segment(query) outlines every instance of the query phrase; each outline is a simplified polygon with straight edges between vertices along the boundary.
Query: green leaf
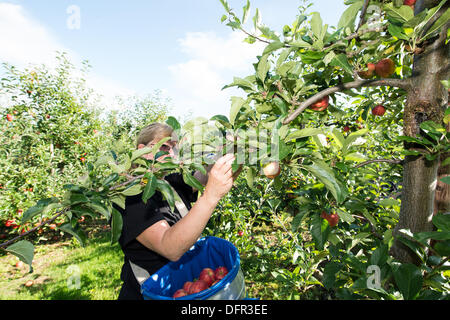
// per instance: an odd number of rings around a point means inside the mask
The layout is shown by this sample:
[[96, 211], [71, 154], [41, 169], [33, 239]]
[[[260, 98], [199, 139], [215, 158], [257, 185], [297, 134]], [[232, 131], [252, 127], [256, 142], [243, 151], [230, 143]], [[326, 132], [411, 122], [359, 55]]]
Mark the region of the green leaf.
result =
[[[59, 201], [59, 199], [55, 197], [52, 198], [44, 199], [38, 201], [36, 205], [28, 209], [23, 215], [21, 220], [21, 224], [23, 224], [31, 219], [35, 216], [42, 213], [49, 208], [50, 205], [55, 205], [60, 206]], [[51, 210], [54, 207], [50, 207]]]
[[412, 300], [416, 298], [420, 291], [422, 287], [423, 279], [420, 269], [416, 266], [412, 264], [409, 263], [400, 265], [393, 273], [395, 281], [399, 290], [402, 294], [405, 300]]
[[430, 239], [443, 241], [446, 240], [450, 240], [450, 231], [431, 231], [427, 232], [422, 232], [414, 234], [414, 237], [420, 242], [425, 243], [425, 241]]
[[310, 213], [308, 206], [302, 206], [304, 207], [299, 207], [299, 213], [295, 215], [295, 216], [292, 220], [291, 224], [291, 228], [292, 232], [297, 232], [297, 229], [300, 227], [301, 223], [305, 217], [306, 216]]
[[75, 222], [73, 226], [71, 222], [62, 225], [58, 227], [60, 230], [66, 233], [70, 234], [76, 238], [82, 247], [85, 247], [86, 242], [87, 238], [86, 234], [83, 231], [78, 224], [78, 223]]
[[89, 202], [89, 198], [83, 194], [71, 192], [69, 199], [71, 207], [72, 206], [77, 204]]
[[332, 133], [333, 139], [334, 137], [335, 143], [340, 147], [338, 148], [342, 149], [345, 142], [345, 138], [340, 130], [336, 128], [333, 128]]
[[83, 204], [85, 206], [89, 208], [102, 215], [108, 220], [110, 219], [110, 212], [102, 203], [95, 201], [91, 201], [91, 202]]
[[289, 142], [292, 140], [306, 137], [313, 136], [320, 134], [323, 134], [323, 130], [318, 128], [304, 128], [306, 129], [297, 130], [291, 133], [285, 138], [285, 142]]
[[273, 101], [275, 105], [279, 110], [281, 114], [282, 115], [286, 115], [288, 111], [288, 107], [284, 100], [280, 98], [278, 96], [274, 98]]
[[321, 13], [315, 12], [312, 13], [311, 25], [311, 29], [316, 38], [320, 40], [323, 40], [322, 36], [321, 38], [322, 32], [323, 22], [321, 17], [320, 14]]
[[254, 85], [251, 81], [237, 77], [234, 77], [233, 79], [233, 83], [230, 84], [223, 87], [222, 90], [232, 87], [234, 87], [236, 86], [244, 90], [248, 89], [249, 90], [253, 91], [255, 90]]
[[195, 170], [200, 172], [201, 173], [206, 176], [208, 174], [204, 166], [198, 163], [194, 162], [190, 165], [190, 166], [194, 168]]
[[439, 242], [434, 245], [434, 250], [438, 252], [442, 257], [450, 256], [450, 240], [446, 240], [446, 241]]
[[6, 251], [16, 256], [23, 262], [29, 265], [30, 269], [30, 274], [32, 271], [32, 263], [34, 255], [34, 247], [32, 243], [28, 241], [24, 240], [23, 240], [13, 244], [6, 248]]
[[166, 121], [166, 124], [170, 126], [175, 131], [177, 131], [181, 129], [181, 126], [177, 119], [171, 116], [170, 115]]
[[350, 134], [345, 140], [343, 148], [343, 152], [345, 155], [347, 151], [358, 138], [363, 136], [369, 132], [369, 130], [367, 129], [363, 129], [358, 131], [357, 131]]
[[123, 221], [122, 216], [120, 212], [114, 208], [112, 210], [111, 230], [111, 244], [113, 244], [117, 242], [120, 237], [123, 225]]
[[348, 27], [353, 27], [358, 13], [361, 9], [363, 5], [364, 1], [357, 1], [354, 3], [345, 10], [340, 19], [338, 23], [338, 29], [344, 29]]
[[248, 186], [252, 189], [254, 185], [254, 175], [255, 177], [254, 169], [251, 167], [247, 167], [246, 169], [245, 178]]
[[122, 195], [127, 196], [134, 196], [140, 194], [142, 191], [142, 186], [138, 183], [139, 184], [132, 185], [128, 187], [128, 188], [121, 192]]
[[225, 0], [219, 0], [222, 4], [226, 12], [227, 11], [229, 14], [230, 10], [230, 9], [227, 1]]
[[272, 52], [284, 47], [284, 43], [280, 41], [273, 41], [267, 46], [266, 47], [263, 53], [263, 55], [269, 54], [272, 53]]
[[403, 229], [399, 230], [400, 233], [401, 234], [397, 236], [398, 241], [399, 241], [408, 247], [413, 252], [423, 261], [425, 261], [425, 258], [426, 254], [421, 244], [414, 240], [411, 240], [412, 235], [409, 231]]
[[326, 54], [323, 52], [311, 51], [307, 51], [299, 54], [303, 63], [308, 64], [312, 64], [319, 61], [322, 61]]
[[256, 74], [258, 79], [260, 79], [262, 83], [265, 83], [266, 76], [270, 69], [270, 63], [268, 60], [269, 54], [266, 54], [262, 56], [258, 64]]
[[168, 203], [172, 211], [176, 210], [175, 209], [175, 199], [173, 191], [170, 185], [167, 181], [163, 180], [157, 179], [156, 185], [156, 189], [160, 191], [164, 197], [164, 198]]
[[230, 122], [233, 126], [234, 125], [236, 118], [239, 112], [244, 105], [245, 104], [245, 100], [243, 98], [239, 97], [231, 97], [232, 105], [231, 104], [230, 117]]
[[426, 35], [423, 37], [422, 37], [421, 41], [426, 39], [430, 37], [434, 33], [440, 30], [450, 19], [450, 9], [447, 9], [443, 15], [436, 21], [428, 31]]
[[112, 202], [118, 206], [123, 209], [125, 209], [125, 201], [126, 197], [122, 195], [116, 195], [111, 198], [111, 202]]
[[389, 255], [388, 254], [389, 249], [387, 245], [383, 244], [375, 250], [370, 258], [370, 264], [380, 266], [378, 267], [382, 267], [387, 261]]
[[303, 167], [307, 170], [322, 182], [325, 186], [332, 194], [338, 203], [342, 203], [348, 195], [348, 191], [342, 184], [338, 182], [336, 178], [333, 170], [324, 162], [320, 160], [315, 160], [313, 164], [308, 166], [306, 165]]
[[243, 7], [243, 11], [242, 24], [245, 24], [248, 18], [249, 11], [250, 7], [250, 2], [251, 1], [247, 0], [247, 2], [245, 6]]
[[112, 173], [112, 174], [105, 178], [105, 179], [102, 183], [103, 186], [108, 187], [119, 179], [119, 175], [116, 173]]
[[405, 0], [394, 0], [394, 6], [397, 8], [401, 7], [403, 5], [404, 1]]
[[450, 214], [444, 214], [440, 213], [436, 215], [435, 215], [432, 220], [433, 224], [440, 230], [445, 231], [450, 231]]
[[284, 160], [291, 152], [292, 151], [291, 147], [287, 146], [284, 142], [284, 141], [280, 139], [278, 144], [275, 146], [279, 148], [276, 150], [275, 151], [272, 147], [271, 155], [272, 157], [276, 154], [279, 156], [274, 158], [277, 158], [279, 162], [280, 161]]
[[315, 214], [313, 215], [312, 216], [312, 220], [310, 229], [311, 235], [314, 240], [315, 246], [317, 250], [323, 250], [324, 246], [327, 241], [331, 230], [327, 220], [320, 218], [319, 214]]
[[[441, 167], [446, 167], [444, 166], [450, 165], [450, 157], [446, 158], [443, 162], [442, 160]], [[450, 178], [449, 181], [450, 183]]]
[[446, 133], [446, 129], [442, 126], [438, 124], [433, 121], [425, 121], [420, 124], [420, 128], [426, 132], [427, 133], [434, 133], [438, 135], [440, 137]]
[[260, 26], [261, 22], [261, 17], [260, 12], [258, 8], [256, 8], [256, 10], [255, 14], [253, 18], [253, 23], [255, 31]]
[[170, 138], [172, 137], [166, 137], [158, 141], [158, 143], [156, 143], [153, 147], [151, 151], [152, 154], [155, 155], [155, 159], [156, 158], [156, 154], [159, 150], [163, 144], [172, 139]]
[[152, 152], [153, 148], [147, 147], [146, 147], [133, 151], [131, 158], [131, 160], [132, 162], [144, 155]]
[[204, 186], [193, 176], [189, 173], [185, 171], [183, 173], [183, 179], [185, 183], [201, 192], [203, 192]]
[[148, 176], [146, 173], [146, 179], [148, 179], [148, 181], [145, 187], [143, 192], [142, 199], [144, 203], [147, 203], [148, 199], [150, 199], [154, 194], [156, 190], [156, 180], [157, 180], [155, 176], [149, 172], [148, 171]]
[[353, 75], [353, 69], [351, 65], [349, 63], [347, 56], [344, 54], [339, 54], [332, 59], [330, 63], [331, 66], [335, 66], [340, 68], [351, 75], [352, 73]]
[[414, 12], [411, 7], [404, 5], [398, 8], [397, 8], [392, 4], [394, 3], [389, 3], [384, 6], [384, 10], [386, 11], [387, 16], [390, 21], [403, 24], [414, 17]]
[[346, 161], [348, 161], [363, 162], [367, 160], [367, 157], [362, 154], [355, 152], [356, 153], [351, 153], [346, 155], [345, 158]]
[[222, 115], [215, 115], [209, 120], [213, 121], [217, 121], [225, 127], [231, 129], [232, 127], [230, 123], [230, 122], [226, 116]]
[[403, 28], [397, 25], [393, 24], [389, 24], [388, 29], [389, 33], [393, 36], [399, 39], [406, 40], [408, 41], [410, 37], [409, 37], [404, 33]]
[[342, 264], [335, 262], [330, 262], [325, 265], [325, 267], [323, 273], [323, 284], [327, 289], [331, 289], [334, 287], [336, 278], [336, 274], [343, 268]]
[[450, 177], [448, 176], [446, 177], [445, 177], [439, 180], [445, 183], [450, 185]]

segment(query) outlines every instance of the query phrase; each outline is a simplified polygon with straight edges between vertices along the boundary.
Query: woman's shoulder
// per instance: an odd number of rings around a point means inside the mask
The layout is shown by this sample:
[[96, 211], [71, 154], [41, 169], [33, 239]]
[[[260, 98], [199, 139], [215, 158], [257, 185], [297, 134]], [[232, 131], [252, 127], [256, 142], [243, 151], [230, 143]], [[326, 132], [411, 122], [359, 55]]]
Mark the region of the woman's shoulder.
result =
[[164, 179], [170, 183], [173, 184], [178, 185], [182, 183], [184, 183], [184, 181], [181, 173], [176, 172], [165, 176]]

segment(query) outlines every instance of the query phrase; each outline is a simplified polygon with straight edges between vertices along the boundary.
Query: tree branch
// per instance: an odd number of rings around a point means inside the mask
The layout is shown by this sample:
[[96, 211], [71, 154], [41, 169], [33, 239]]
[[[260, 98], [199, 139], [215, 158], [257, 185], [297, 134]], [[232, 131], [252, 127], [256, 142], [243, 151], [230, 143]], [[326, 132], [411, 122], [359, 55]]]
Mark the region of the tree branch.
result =
[[360, 79], [342, 84], [335, 87], [328, 88], [320, 92], [301, 103], [291, 102], [294, 105], [300, 106], [295, 110], [289, 114], [283, 123], [284, 125], [288, 124], [294, 120], [307, 108], [316, 102], [320, 100], [329, 95], [351, 89], [354, 89], [364, 87], [372, 87], [385, 86], [396, 87], [401, 88], [405, 90], [409, 90], [411, 86], [411, 79], [400, 79], [388, 78], [390, 79], [364, 80]]
[[365, 15], [367, 11], [369, 4], [370, 0], [365, 0], [362, 8], [360, 16], [360, 20], [358, 26], [356, 30], [357, 33], [361, 27], [365, 22]]
[[50, 219], [43, 222], [39, 225], [32, 229], [31, 229], [27, 232], [23, 233], [16, 237], [8, 241], [1, 244], [0, 245], [0, 249], [3, 249], [7, 247], [11, 244], [24, 237], [30, 234], [43, 227], [44, 225], [49, 224], [53, 222], [59, 217], [64, 214], [70, 209], [67, 208], [60, 212]]
[[361, 163], [354, 167], [356, 169], [364, 166], [369, 164], [376, 163], [385, 163], [398, 164], [402, 164], [403, 162], [403, 160], [389, 159], [372, 159], [374, 160], [369, 160]]
[[269, 44], [271, 43], [270, 41], [266, 40], [263, 39], [250, 33], [241, 27], [240, 30], [246, 34], [247, 35], [253, 38], [254, 38], [259, 41], [262, 42]]

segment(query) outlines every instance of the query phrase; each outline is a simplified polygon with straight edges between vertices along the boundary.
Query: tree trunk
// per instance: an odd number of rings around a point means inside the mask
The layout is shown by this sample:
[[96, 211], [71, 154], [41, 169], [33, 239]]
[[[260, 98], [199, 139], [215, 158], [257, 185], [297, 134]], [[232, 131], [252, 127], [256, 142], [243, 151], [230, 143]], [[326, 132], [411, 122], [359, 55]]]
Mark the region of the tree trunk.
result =
[[[404, 136], [420, 137], [421, 131], [419, 126], [423, 122], [430, 120], [443, 125], [444, 112], [448, 103], [448, 93], [440, 81], [448, 78], [449, 52], [449, 45], [445, 43], [448, 24], [436, 39], [426, 46], [424, 52], [414, 57], [412, 88], [408, 93], [404, 114]], [[405, 160], [403, 175], [402, 204], [398, 223], [394, 230], [395, 237], [400, 229], [409, 229], [412, 233], [433, 230], [432, 218], [438, 206], [449, 209], [449, 194], [442, 191], [440, 184], [436, 194], [438, 171], [442, 174], [448, 173], [448, 168], [439, 169], [440, 161], [439, 157], [433, 161], [427, 161], [425, 157], [407, 156]], [[417, 256], [396, 239], [390, 253], [402, 262], [418, 263]], [[405, 142], [405, 148], [411, 150], [418, 150], [420, 146]], [[441, 9], [441, 13], [448, 8], [448, 3]], [[427, 2], [418, 2], [419, 6], [427, 5]]]

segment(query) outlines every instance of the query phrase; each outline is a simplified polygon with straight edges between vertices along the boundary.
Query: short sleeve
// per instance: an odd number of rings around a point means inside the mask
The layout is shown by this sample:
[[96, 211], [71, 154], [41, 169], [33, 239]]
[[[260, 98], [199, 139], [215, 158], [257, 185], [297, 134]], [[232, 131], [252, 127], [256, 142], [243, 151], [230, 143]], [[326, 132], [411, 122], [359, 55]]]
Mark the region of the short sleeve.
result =
[[148, 200], [146, 205], [142, 200], [142, 195], [139, 195], [131, 197], [126, 197], [125, 210], [121, 210], [123, 222], [121, 238], [119, 240], [122, 246], [126, 246], [131, 241], [137, 238], [141, 233], [154, 224], [161, 220], [165, 220], [164, 214], [161, 211], [159, 206], [151, 199]]

